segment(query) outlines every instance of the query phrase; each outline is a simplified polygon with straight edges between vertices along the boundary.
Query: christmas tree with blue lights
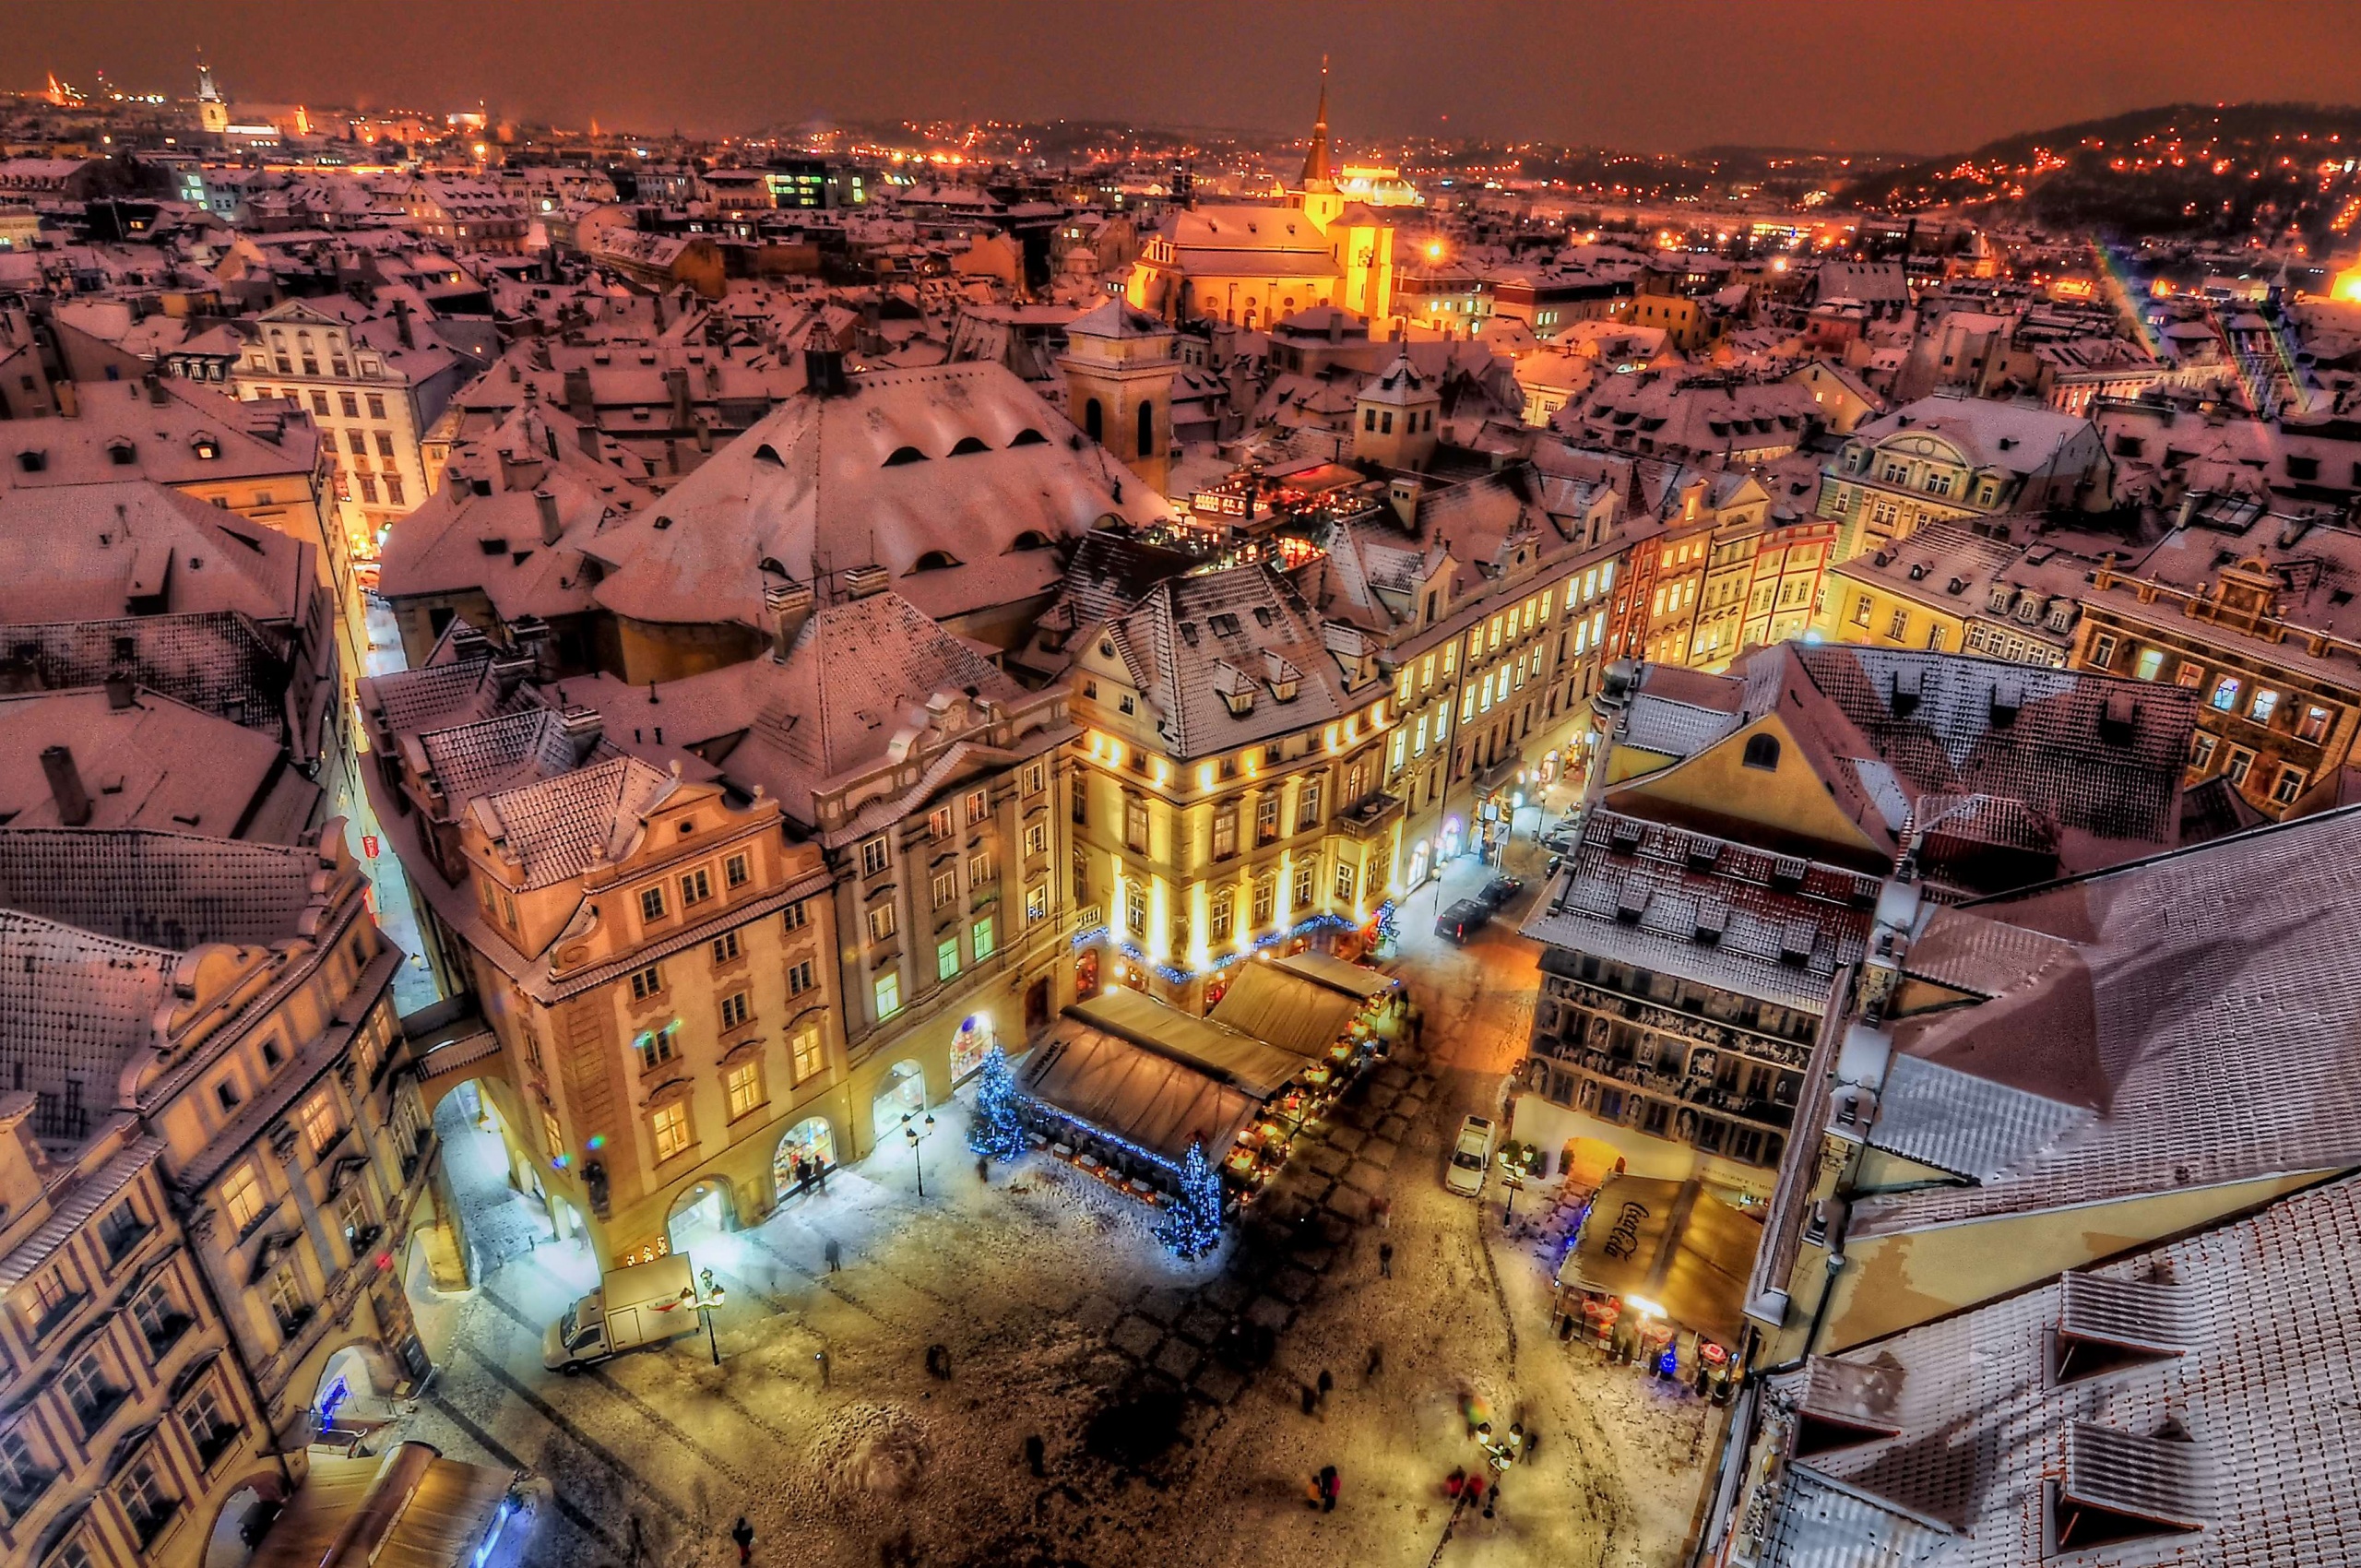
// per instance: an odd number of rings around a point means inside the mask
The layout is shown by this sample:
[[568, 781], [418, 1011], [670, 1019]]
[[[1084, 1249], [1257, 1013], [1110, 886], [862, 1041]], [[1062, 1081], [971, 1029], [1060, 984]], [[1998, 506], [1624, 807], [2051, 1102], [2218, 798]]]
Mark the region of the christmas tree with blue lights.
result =
[[990, 1050], [979, 1073], [975, 1110], [967, 1140], [972, 1151], [993, 1159], [1013, 1160], [1026, 1151], [1026, 1137], [1020, 1111], [1022, 1097], [1004, 1052], [996, 1045]]
[[1223, 1194], [1218, 1174], [1205, 1158], [1201, 1144], [1192, 1143], [1184, 1161], [1179, 1195], [1173, 1200], [1157, 1231], [1159, 1241], [1184, 1261], [1192, 1261], [1214, 1250], [1219, 1243], [1222, 1226]]

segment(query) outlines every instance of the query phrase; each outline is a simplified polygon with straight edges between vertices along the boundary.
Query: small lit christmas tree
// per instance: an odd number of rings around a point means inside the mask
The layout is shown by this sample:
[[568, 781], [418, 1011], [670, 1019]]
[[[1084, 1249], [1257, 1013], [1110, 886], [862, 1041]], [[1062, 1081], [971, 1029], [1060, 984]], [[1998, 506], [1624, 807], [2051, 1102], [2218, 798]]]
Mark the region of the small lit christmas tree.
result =
[[1026, 1139], [1020, 1109], [1023, 1099], [1004, 1052], [996, 1045], [990, 1050], [979, 1073], [975, 1110], [967, 1139], [972, 1151], [996, 1160], [1014, 1160], [1026, 1150]]
[[1174, 1199], [1157, 1230], [1158, 1239], [1183, 1261], [1192, 1261], [1214, 1250], [1219, 1243], [1222, 1227], [1223, 1194], [1218, 1174], [1205, 1158], [1201, 1144], [1192, 1143], [1184, 1160], [1180, 1194]]

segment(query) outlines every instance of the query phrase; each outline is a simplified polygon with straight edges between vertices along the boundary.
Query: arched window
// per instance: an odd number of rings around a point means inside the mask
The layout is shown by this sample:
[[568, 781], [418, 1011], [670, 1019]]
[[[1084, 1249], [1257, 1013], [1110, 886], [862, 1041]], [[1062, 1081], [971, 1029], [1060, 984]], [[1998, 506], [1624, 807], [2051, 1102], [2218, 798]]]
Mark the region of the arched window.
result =
[[1017, 551], [1034, 551], [1051, 548], [1054, 542], [1049, 534], [1038, 529], [1027, 529], [1017, 535], [1011, 547]]
[[784, 467], [783, 460], [780, 456], [771, 445], [765, 443], [757, 447], [753, 454], [754, 460], [775, 467]]
[[1085, 431], [1091, 440], [1103, 443], [1104, 428], [1104, 410], [1099, 399], [1093, 398], [1086, 401], [1085, 407]]
[[1155, 435], [1155, 410], [1152, 401], [1142, 401], [1137, 410], [1137, 456], [1142, 458], [1149, 457], [1154, 454]]
[[924, 572], [945, 569], [958, 565], [960, 562], [946, 551], [935, 550], [924, 552], [918, 557], [912, 566], [913, 573]]
[[1021, 446], [1046, 444], [1048, 439], [1042, 433], [1028, 426], [1019, 432], [1007, 443], [1011, 448]]
[[991, 449], [986, 443], [979, 438], [972, 435], [959, 439], [952, 447], [949, 455], [955, 456], [987, 452]]
[[1743, 751], [1742, 763], [1745, 767], [1774, 772], [1779, 764], [1781, 747], [1777, 739], [1766, 733], [1759, 733], [1750, 737]]
[[884, 467], [902, 466], [927, 460], [926, 454], [914, 446], [904, 445], [894, 450], [884, 461]]

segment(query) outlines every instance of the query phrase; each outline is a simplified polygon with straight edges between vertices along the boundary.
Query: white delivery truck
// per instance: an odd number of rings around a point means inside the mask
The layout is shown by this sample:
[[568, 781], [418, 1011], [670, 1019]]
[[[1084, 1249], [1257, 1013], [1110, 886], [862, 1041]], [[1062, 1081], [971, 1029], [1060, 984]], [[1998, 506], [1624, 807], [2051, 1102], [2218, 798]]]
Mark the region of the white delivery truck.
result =
[[690, 1258], [683, 1253], [605, 1273], [599, 1289], [577, 1300], [544, 1334], [544, 1365], [552, 1371], [571, 1371], [632, 1348], [665, 1341], [701, 1329]]

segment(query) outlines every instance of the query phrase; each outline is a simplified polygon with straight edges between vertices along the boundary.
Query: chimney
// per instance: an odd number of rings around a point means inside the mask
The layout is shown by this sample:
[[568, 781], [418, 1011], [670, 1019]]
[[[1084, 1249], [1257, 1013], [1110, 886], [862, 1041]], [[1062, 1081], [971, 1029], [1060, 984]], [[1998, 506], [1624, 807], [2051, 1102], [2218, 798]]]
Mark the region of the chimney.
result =
[[54, 384], [54, 388], [58, 416], [69, 419], [78, 417], [78, 394], [76, 385], [69, 379], [63, 379]]
[[671, 425], [676, 431], [687, 428], [691, 422], [691, 408], [688, 373], [685, 368], [677, 367], [665, 371], [665, 380], [671, 402]]
[[602, 717], [597, 709], [584, 705], [562, 709], [560, 719], [562, 731], [572, 744], [575, 760], [577, 766], [587, 761], [600, 741], [603, 730]]
[[132, 676], [128, 671], [118, 671], [109, 673], [103, 683], [110, 711], [127, 711], [133, 705], [135, 683]]
[[582, 455], [594, 459], [600, 458], [600, 433], [595, 423], [585, 419], [576, 424], [577, 445]]
[[405, 349], [410, 349], [415, 347], [409, 303], [406, 298], [397, 297], [393, 303], [393, 309], [399, 343]]
[[471, 625], [465, 625], [453, 636], [451, 645], [457, 662], [466, 663], [489, 657], [490, 649], [488, 638], [483, 631]]
[[70, 749], [63, 745], [53, 745], [43, 749], [40, 759], [62, 824], [68, 826], [85, 826], [92, 817], [92, 802], [83, 784]]
[[889, 585], [889, 572], [884, 566], [872, 564], [848, 569], [841, 575], [846, 598], [855, 600], [867, 598], [885, 589]]
[[536, 490], [533, 493], [539, 516], [541, 540], [544, 546], [554, 546], [559, 542], [563, 530], [558, 500], [551, 491], [545, 488]]
[[568, 412], [576, 419], [588, 423], [594, 417], [594, 404], [589, 370], [578, 365], [564, 371], [563, 386], [563, 396]]
[[1341, 343], [1343, 337], [1343, 318], [1341, 310], [1332, 306], [1327, 324], [1327, 336], [1331, 344]]
[[781, 585], [766, 586], [764, 591], [765, 607], [773, 616], [772, 651], [775, 661], [785, 662], [797, 636], [813, 613], [815, 600], [813, 588], [807, 584], [790, 582]]
[[152, 371], [146, 374], [143, 378], [150, 404], [159, 407], [167, 406], [170, 400], [169, 394], [160, 376]]
[[851, 389], [844, 368], [844, 353], [815, 327], [805, 339], [803, 354], [808, 389], [817, 398], [843, 396]]

